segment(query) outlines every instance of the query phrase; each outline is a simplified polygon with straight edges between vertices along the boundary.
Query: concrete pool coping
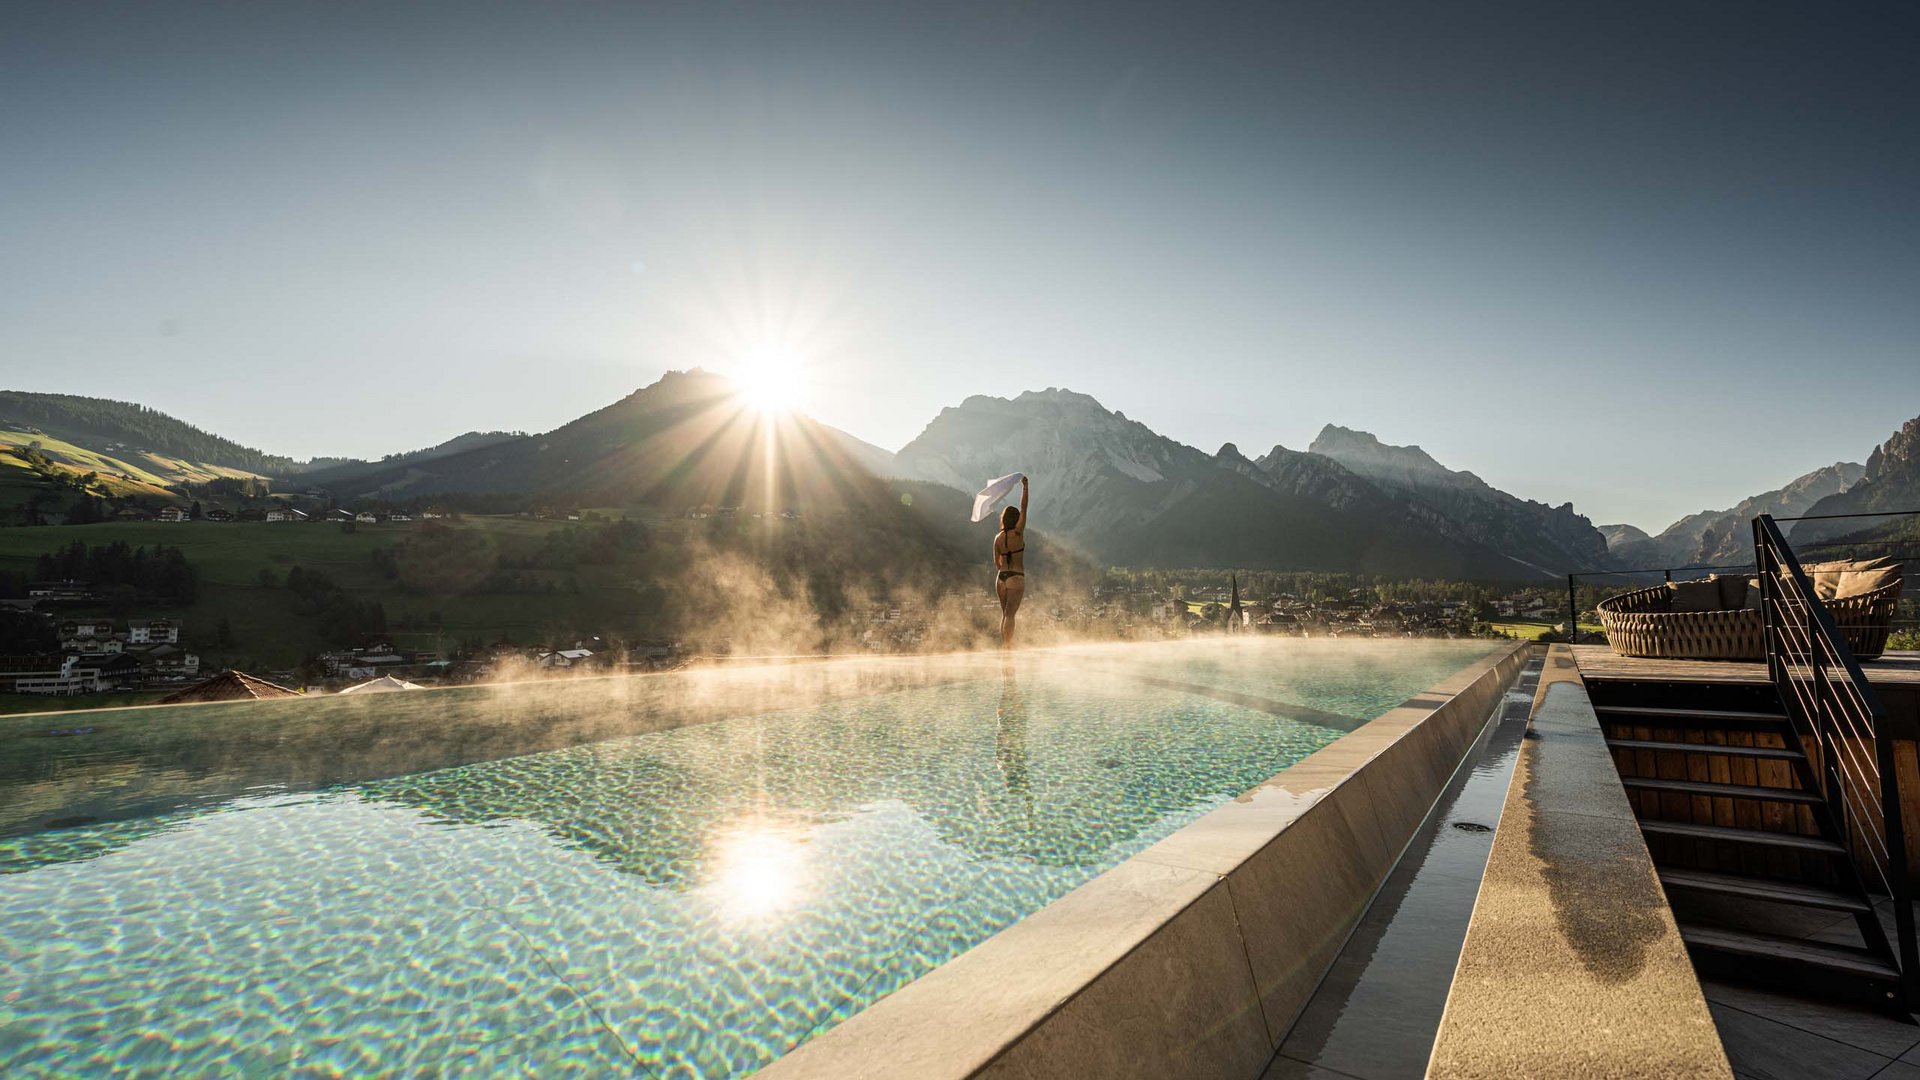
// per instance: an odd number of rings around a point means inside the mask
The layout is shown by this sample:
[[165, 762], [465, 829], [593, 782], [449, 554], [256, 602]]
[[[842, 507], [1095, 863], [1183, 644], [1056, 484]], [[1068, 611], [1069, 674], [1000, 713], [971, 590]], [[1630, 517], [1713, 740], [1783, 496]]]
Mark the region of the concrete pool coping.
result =
[[1528, 656], [1530, 643], [1516, 643], [1462, 669], [998, 934], [778, 1059], [755, 1075], [772, 1080], [803, 1078], [1153, 1076], [1257, 1078]]
[[1515, 768], [1427, 1073], [1434, 1080], [1528, 1076], [1723, 1078], [1733, 1075], [1701, 989], [1568, 645], [1553, 645], [1537, 689], [1529, 733]]

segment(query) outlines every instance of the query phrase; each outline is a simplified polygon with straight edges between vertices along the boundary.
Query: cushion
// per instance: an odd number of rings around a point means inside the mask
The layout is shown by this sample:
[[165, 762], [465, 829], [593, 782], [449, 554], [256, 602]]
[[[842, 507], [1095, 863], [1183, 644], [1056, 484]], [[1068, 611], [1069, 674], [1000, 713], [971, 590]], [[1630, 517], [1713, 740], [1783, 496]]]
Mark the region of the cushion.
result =
[[1817, 563], [1803, 563], [1801, 567], [1813, 583], [1816, 598], [1825, 601], [1834, 599], [1842, 573], [1853, 565], [1849, 562], [1843, 560]]
[[1720, 606], [1720, 586], [1713, 578], [1699, 580], [1671, 582], [1669, 587], [1672, 593], [1669, 611], [1675, 613], [1704, 612], [1722, 610]]
[[1901, 567], [1896, 560], [1889, 558], [1856, 561], [1850, 564], [1848, 569], [1838, 574], [1834, 599], [1863, 595], [1901, 580]]
[[1714, 575], [1712, 579], [1718, 583], [1719, 591], [1719, 609], [1724, 610], [1738, 610], [1747, 606], [1746, 597], [1748, 586], [1746, 577], [1729, 575]]
[[1743, 606], [1748, 609], [1758, 611], [1762, 609], [1762, 593], [1759, 577], [1753, 577], [1746, 580], [1746, 589]]

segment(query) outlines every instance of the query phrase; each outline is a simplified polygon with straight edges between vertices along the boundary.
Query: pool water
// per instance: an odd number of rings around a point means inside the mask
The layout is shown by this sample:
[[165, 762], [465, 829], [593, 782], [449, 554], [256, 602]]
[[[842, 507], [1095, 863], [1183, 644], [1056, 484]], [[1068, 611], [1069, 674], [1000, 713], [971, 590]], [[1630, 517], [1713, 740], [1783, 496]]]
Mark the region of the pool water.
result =
[[[0, 837], [0, 1075], [13, 1076], [487, 1074], [725, 1077], [744, 1075], [1060, 896], [1342, 734], [1491, 651], [1488, 642], [1276, 642], [1084, 648], [1023, 654], [1010, 668], [973, 661], [923, 686], [314, 790], [243, 790], [143, 817]], [[127, 769], [179, 769], [158, 749]]]

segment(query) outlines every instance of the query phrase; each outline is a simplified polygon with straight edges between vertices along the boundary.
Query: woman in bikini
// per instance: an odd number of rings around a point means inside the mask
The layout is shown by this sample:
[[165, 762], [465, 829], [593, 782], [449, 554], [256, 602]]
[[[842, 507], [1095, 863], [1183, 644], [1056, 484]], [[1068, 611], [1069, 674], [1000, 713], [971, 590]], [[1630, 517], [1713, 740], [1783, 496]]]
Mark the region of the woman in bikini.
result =
[[1023, 476], [1020, 507], [1006, 507], [1001, 516], [1001, 529], [996, 535], [993, 545], [994, 562], [997, 571], [996, 590], [1002, 609], [1002, 627], [1003, 649], [1011, 650], [1016, 615], [1024, 596], [1025, 585], [1024, 562], [1025, 541], [1024, 533], [1027, 517], [1029, 486], [1027, 479]]

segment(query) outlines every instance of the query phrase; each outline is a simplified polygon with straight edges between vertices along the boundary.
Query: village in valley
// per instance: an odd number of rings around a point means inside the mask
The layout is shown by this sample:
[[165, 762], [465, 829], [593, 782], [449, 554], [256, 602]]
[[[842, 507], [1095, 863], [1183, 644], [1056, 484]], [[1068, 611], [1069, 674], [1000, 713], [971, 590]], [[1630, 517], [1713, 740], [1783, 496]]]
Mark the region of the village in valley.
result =
[[[504, 681], [638, 673], [780, 655], [894, 654], [976, 647], [997, 625], [998, 605], [988, 587], [973, 591], [964, 565], [881, 574], [877, 594], [864, 590], [874, 568], [843, 561], [862, 522], [843, 509], [706, 503], [597, 509], [507, 495], [367, 497], [350, 506], [324, 483], [197, 467], [155, 449], [114, 441], [94, 452], [17, 421], [0, 463], [19, 466], [1, 477], [23, 486], [0, 540], [0, 712], [317, 693], [368, 692]], [[1019, 618], [1031, 643], [1166, 640], [1211, 633], [1346, 638], [1565, 637], [1568, 601], [1545, 587], [1309, 571], [1098, 568], [1076, 552], [1059, 548], [1039, 556], [1047, 570]], [[704, 558], [729, 552], [757, 566], [786, 566], [789, 577], [758, 594], [742, 593]]]
[[[535, 643], [436, 639], [430, 647], [397, 644], [398, 635], [378, 632], [239, 679], [203, 663], [203, 654], [233, 652], [233, 632], [222, 619], [210, 624], [170, 615], [96, 614], [110, 605], [107, 590], [86, 579], [28, 581], [20, 596], [0, 598], [0, 607], [13, 621], [30, 620], [51, 631], [52, 648], [0, 656], [0, 690], [16, 709], [29, 696], [67, 699], [60, 706], [198, 701], [305, 693], [371, 692], [513, 680], [641, 673], [744, 658], [730, 640], [686, 642], [588, 631]], [[1566, 606], [1542, 590], [1441, 582], [1370, 582], [1339, 575], [1249, 573], [1247, 588], [1238, 572], [1111, 570], [1077, 595], [1054, 594], [1022, 615], [1042, 635], [1061, 640], [1150, 640], [1233, 633], [1324, 638], [1550, 637], [1565, 633]], [[234, 511], [170, 506], [141, 512], [141, 521], [247, 526], [448, 528], [464, 516], [438, 507], [357, 512], [339, 508], [308, 510], [277, 504]], [[872, 653], [909, 653], [946, 639], [954, 608], [906, 600], [842, 611], [836, 640]], [[728, 507], [694, 510], [685, 516], [719, 525], [746, 513]], [[580, 510], [525, 512], [515, 518], [579, 523]], [[986, 598], [965, 606], [975, 618], [990, 616], [993, 604]], [[798, 520], [790, 513], [754, 514], [773, 524]], [[31, 532], [51, 539], [65, 530], [42, 527]], [[605, 517], [587, 511], [589, 529]]]

